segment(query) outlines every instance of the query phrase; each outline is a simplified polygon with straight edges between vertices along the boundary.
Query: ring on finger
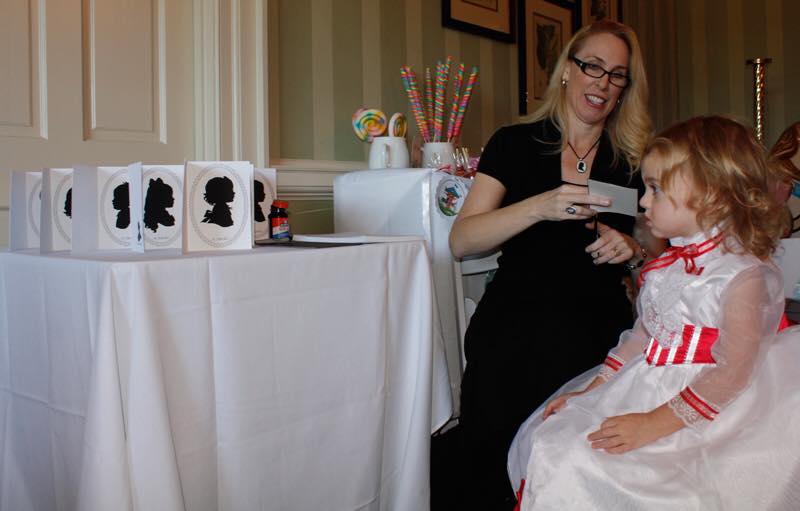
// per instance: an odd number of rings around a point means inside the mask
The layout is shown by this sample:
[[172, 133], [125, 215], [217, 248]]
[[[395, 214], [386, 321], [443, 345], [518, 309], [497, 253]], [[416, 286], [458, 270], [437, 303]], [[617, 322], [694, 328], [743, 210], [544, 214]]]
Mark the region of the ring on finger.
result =
[[572, 215], [576, 214], [577, 210], [573, 205], [571, 205], [567, 207], [566, 206], [565, 211], [566, 213]]

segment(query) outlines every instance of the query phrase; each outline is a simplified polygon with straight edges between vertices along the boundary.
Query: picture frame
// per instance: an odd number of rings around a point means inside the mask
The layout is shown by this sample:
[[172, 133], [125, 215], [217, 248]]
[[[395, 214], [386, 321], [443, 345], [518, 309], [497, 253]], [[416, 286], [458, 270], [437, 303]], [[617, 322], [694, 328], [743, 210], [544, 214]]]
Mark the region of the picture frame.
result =
[[608, 19], [619, 22], [621, 18], [621, 0], [581, 0], [581, 15], [582, 27], [600, 19]]
[[511, 43], [515, 41], [517, 0], [442, 0], [442, 26], [490, 38], [504, 42]]
[[569, 41], [579, 24], [578, 4], [565, 0], [524, 0], [520, 2], [518, 15], [519, 25], [518, 29], [519, 91], [519, 115], [527, 115], [533, 112], [535, 102], [543, 99], [555, 63], [563, 48]]

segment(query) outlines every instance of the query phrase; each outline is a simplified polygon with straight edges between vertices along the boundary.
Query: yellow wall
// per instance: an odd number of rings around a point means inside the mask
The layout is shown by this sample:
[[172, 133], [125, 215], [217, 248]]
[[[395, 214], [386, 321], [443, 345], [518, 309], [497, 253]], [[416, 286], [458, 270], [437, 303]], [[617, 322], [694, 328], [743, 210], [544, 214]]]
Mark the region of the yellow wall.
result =
[[515, 121], [518, 94], [516, 46], [441, 27], [441, 0], [277, 0], [269, 2], [271, 25], [270, 52], [279, 62], [270, 68], [277, 71], [278, 77], [271, 77], [272, 98], [277, 100], [270, 104], [270, 149], [272, 158], [314, 160], [365, 161], [366, 144], [355, 138], [351, 125], [352, 113], [361, 106], [380, 108], [388, 114], [401, 111], [411, 118], [399, 71], [401, 65], [411, 65], [419, 78], [426, 65], [434, 68], [437, 60], [443, 60], [449, 55], [469, 68], [474, 65], [479, 66], [479, 82], [464, 121], [462, 141], [474, 152], [478, 151], [496, 128]]
[[661, 128], [676, 120], [703, 114], [722, 114], [732, 116], [753, 126], [753, 68], [745, 64], [746, 60], [755, 57], [771, 57], [774, 62], [766, 67], [767, 100], [765, 144], [771, 146], [786, 126], [800, 119], [800, 52], [800, 31], [796, 29], [800, 14], [800, 3], [795, 0], [632, 0], [623, 2], [623, 18], [638, 31], [646, 57], [653, 98], [651, 102], [656, 127]]

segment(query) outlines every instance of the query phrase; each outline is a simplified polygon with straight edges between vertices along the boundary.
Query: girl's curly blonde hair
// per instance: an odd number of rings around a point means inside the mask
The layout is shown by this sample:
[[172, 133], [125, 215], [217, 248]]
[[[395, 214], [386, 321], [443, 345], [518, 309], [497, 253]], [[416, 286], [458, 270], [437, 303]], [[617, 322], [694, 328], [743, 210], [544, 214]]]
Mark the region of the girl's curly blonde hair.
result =
[[716, 226], [725, 236], [725, 248], [730, 251], [750, 253], [763, 260], [769, 258], [774, 251], [782, 232], [781, 207], [774, 199], [770, 190], [770, 173], [764, 148], [756, 139], [752, 131], [734, 120], [719, 116], [700, 116], [672, 125], [654, 138], [645, 149], [645, 156], [656, 155], [661, 167], [660, 181], [662, 189], [669, 195], [670, 184], [677, 175], [683, 176], [693, 189], [686, 206], [696, 212], [698, 223], [705, 232]]

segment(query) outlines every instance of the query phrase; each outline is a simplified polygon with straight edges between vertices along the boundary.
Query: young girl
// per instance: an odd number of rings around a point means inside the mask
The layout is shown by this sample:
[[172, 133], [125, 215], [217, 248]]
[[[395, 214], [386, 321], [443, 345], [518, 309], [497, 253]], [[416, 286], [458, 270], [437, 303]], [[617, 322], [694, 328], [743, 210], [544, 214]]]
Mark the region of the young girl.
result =
[[555, 398], [535, 412], [519, 430], [509, 454], [509, 472], [523, 510], [800, 510], [800, 329], [792, 328], [775, 335], [785, 305], [781, 272], [769, 261], [780, 233], [779, 207], [771, 196], [764, 151], [748, 130], [732, 120], [718, 117], [698, 117], [669, 128], [648, 146], [642, 166], [647, 191], [641, 201], [652, 234], [670, 239], [672, 247], [644, 267], [639, 280], [642, 285], [637, 304], [639, 318], [632, 329], [623, 333], [600, 369], [582, 375], [566, 385]]

